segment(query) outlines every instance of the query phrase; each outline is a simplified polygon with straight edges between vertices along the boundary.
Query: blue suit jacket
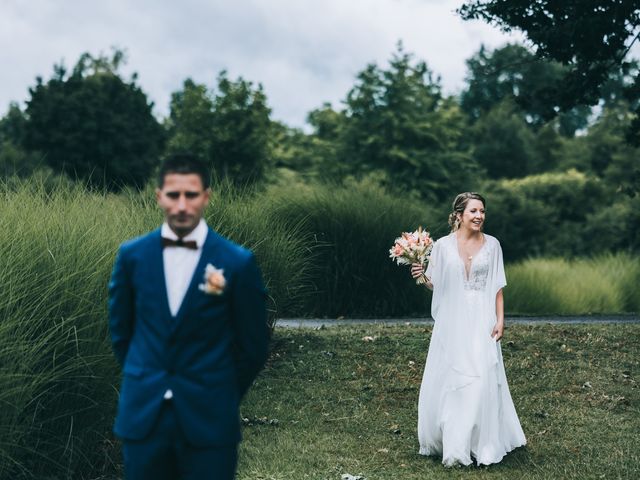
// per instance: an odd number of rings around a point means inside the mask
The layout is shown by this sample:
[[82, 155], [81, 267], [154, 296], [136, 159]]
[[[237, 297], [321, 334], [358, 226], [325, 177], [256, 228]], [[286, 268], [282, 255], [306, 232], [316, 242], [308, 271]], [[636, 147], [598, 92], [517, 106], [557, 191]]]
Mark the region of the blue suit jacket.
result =
[[[114, 432], [123, 439], [140, 440], [149, 434], [158, 416], [166, 390], [171, 388], [176, 412], [187, 439], [196, 446], [228, 446], [236, 444], [240, 439], [238, 404], [266, 360], [268, 351], [268, 328], [266, 319], [265, 292], [258, 267], [251, 252], [225, 239], [209, 229], [198, 265], [177, 315], [173, 317], [170, 312], [166, 290], [160, 229], [124, 243], [118, 252], [109, 286], [109, 325], [114, 352], [124, 371]], [[199, 289], [207, 264], [223, 269], [227, 284], [222, 295], [207, 294]]]

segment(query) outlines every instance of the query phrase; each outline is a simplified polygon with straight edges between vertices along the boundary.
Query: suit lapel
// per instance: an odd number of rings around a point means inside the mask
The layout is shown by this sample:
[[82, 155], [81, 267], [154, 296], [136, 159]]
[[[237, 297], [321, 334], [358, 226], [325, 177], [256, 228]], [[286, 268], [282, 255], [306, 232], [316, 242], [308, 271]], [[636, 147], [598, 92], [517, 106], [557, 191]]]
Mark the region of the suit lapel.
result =
[[214, 235], [209, 227], [207, 234], [202, 250], [200, 258], [195, 269], [186, 293], [177, 313], [173, 323], [174, 330], [179, 325], [189, 308], [193, 305], [195, 296], [199, 290], [199, 286], [204, 280], [204, 275], [206, 263], [215, 244]]

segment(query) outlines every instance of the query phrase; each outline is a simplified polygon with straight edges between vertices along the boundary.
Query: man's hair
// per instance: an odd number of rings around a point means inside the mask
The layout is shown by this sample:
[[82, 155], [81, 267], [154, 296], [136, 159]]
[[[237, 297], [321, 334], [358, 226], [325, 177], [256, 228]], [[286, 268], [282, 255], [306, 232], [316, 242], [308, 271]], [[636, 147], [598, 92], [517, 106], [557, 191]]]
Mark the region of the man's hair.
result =
[[168, 155], [163, 161], [158, 172], [157, 183], [158, 188], [162, 188], [167, 174], [196, 174], [200, 176], [204, 189], [210, 188], [210, 173], [204, 162], [197, 156], [189, 152], [181, 152]]

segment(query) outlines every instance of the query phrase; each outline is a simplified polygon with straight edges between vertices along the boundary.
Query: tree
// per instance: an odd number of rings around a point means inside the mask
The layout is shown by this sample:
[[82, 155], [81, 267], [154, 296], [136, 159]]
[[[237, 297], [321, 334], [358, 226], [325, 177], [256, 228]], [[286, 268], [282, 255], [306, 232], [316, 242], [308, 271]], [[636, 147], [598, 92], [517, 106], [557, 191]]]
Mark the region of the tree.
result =
[[145, 184], [157, 163], [163, 144], [164, 136], [163, 129], [152, 114], [152, 104], [135, 82], [136, 76], [126, 83], [116, 72], [124, 59], [122, 51], [115, 51], [111, 60], [103, 56], [94, 57], [87, 53], [82, 55], [70, 75], [62, 65], [54, 65], [54, 75], [46, 84], [38, 77], [35, 87], [29, 89], [31, 97], [27, 102], [26, 114], [27, 118], [24, 144], [29, 150], [42, 152], [47, 163], [56, 171], [62, 171], [73, 177], [84, 179], [92, 186], [117, 190], [125, 185], [141, 186]]
[[510, 100], [506, 99], [480, 118], [472, 127], [473, 149], [473, 155], [480, 165], [486, 169], [488, 177], [492, 179], [522, 177], [534, 172], [536, 163], [535, 136], [525, 122], [518, 113], [518, 109]]
[[465, 128], [465, 118], [455, 99], [442, 97], [440, 86], [424, 62], [414, 62], [412, 56], [404, 52], [400, 44], [386, 70], [371, 64], [358, 75], [356, 84], [347, 96], [343, 113], [344, 121], [339, 130], [339, 150], [337, 155], [350, 170], [357, 174], [380, 171], [389, 176], [388, 185], [397, 190], [412, 191], [429, 200], [443, 200], [462, 190], [470, 189], [478, 178], [479, 169], [470, 156], [464, 140]]
[[261, 85], [254, 89], [251, 83], [240, 78], [234, 82], [227, 78], [226, 72], [222, 72], [218, 78], [218, 93], [214, 99], [214, 115], [213, 133], [214, 137], [212, 155], [214, 165], [226, 176], [238, 183], [252, 182], [262, 178], [270, 160], [269, 139], [271, 125], [269, 108]]
[[11, 102], [5, 116], [0, 119], [0, 142], [9, 141], [18, 145], [22, 143], [24, 138], [27, 119], [24, 113], [20, 108], [18, 104]]
[[600, 99], [599, 90], [611, 71], [622, 65], [631, 46], [638, 38], [640, 27], [640, 0], [602, 0], [595, 2], [580, 0], [565, 0], [561, 2], [553, 0], [472, 0], [463, 5], [458, 11], [463, 19], [482, 19], [507, 31], [519, 28], [533, 44], [539, 57], [553, 59], [570, 68], [562, 80], [563, 89], [556, 89], [563, 109], [582, 103], [594, 104]]
[[600, 177], [615, 191], [624, 191], [629, 193], [630, 185], [634, 183], [638, 184], [640, 172], [637, 167], [640, 156], [640, 148], [636, 147], [625, 142], [624, 133], [631, 122], [633, 117], [625, 105], [621, 105], [605, 109], [586, 137], [585, 142], [588, 148], [587, 159], [590, 170]]
[[[534, 128], [539, 128], [557, 116], [558, 105], [553, 91], [558, 85], [566, 70], [560, 63], [538, 58], [526, 48], [517, 44], [510, 44], [489, 52], [483, 47], [468, 61], [467, 88], [461, 95], [461, 105], [474, 122], [504, 99], [510, 99], [522, 111], [522, 118]], [[557, 129], [566, 136], [572, 136], [576, 130], [586, 127], [591, 109], [584, 105], [579, 105], [559, 115]]]
[[11, 103], [7, 113], [4, 117], [0, 119], [0, 176], [4, 177], [15, 175], [26, 176], [39, 166], [39, 154], [25, 151], [22, 145], [24, 141], [27, 120], [25, 114], [16, 103]]
[[[280, 174], [284, 173], [282, 169], [290, 170], [309, 179], [314, 178], [329, 181], [338, 182], [348, 173], [337, 157], [339, 145], [339, 123], [342, 116], [339, 112], [335, 112], [328, 104], [321, 108], [308, 114], [308, 122], [314, 130], [311, 134], [305, 133], [302, 129], [289, 127], [275, 121], [272, 131], [272, 151], [274, 166], [279, 169]], [[318, 125], [318, 121], [324, 125]]]
[[170, 105], [170, 115], [167, 123], [168, 137], [167, 148], [168, 152], [183, 151], [189, 151], [209, 161], [212, 148], [214, 119], [213, 102], [210, 97], [206, 86], [194, 83], [190, 78], [184, 81], [182, 90], [172, 94]]
[[630, 98], [629, 91], [640, 71], [640, 65], [637, 60], [631, 60], [622, 64], [619, 69], [611, 71], [608, 77], [601, 86], [600, 91], [601, 100], [600, 104], [605, 107], [615, 107], [623, 103], [626, 108], [633, 108], [633, 104], [630, 105], [629, 98]]
[[216, 93], [210, 92], [206, 86], [196, 84], [191, 80], [186, 80], [182, 90], [173, 94], [171, 104], [171, 111], [168, 124], [169, 138], [169, 151], [189, 150], [205, 159], [219, 175], [241, 185], [253, 182], [262, 178], [271, 161], [271, 130], [270, 109], [261, 85], [254, 89], [252, 83], [239, 78], [235, 81], [229, 80], [225, 71], [218, 76]]
[[[640, 36], [640, 0], [601, 0], [594, 2], [579, 0], [470, 0], [457, 11], [463, 19], [482, 19], [507, 31], [518, 29], [522, 31], [536, 48], [536, 54], [542, 58], [554, 59], [569, 68], [554, 91], [560, 110], [566, 111], [579, 104], [595, 105], [602, 96], [601, 90], [611, 76], [611, 72], [624, 71], [631, 65], [627, 57], [632, 46]], [[640, 144], [640, 76], [636, 70], [633, 82], [625, 87], [624, 94], [636, 114], [627, 131], [627, 140], [636, 145]], [[640, 191], [640, 169], [637, 164], [634, 168], [636, 180], [626, 188], [630, 191]]]

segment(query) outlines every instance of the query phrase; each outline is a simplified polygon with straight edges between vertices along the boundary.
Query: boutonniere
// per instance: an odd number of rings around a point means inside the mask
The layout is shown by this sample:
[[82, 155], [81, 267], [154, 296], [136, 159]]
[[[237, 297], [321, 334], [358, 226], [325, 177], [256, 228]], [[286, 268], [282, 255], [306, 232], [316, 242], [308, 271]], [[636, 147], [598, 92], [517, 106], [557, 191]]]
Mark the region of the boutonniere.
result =
[[211, 264], [207, 264], [204, 275], [204, 282], [198, 286], [200, 290], [207, 294], [214, 295], [221, 295], [223, 292], [226, 285], [226, 280], [223, 274], [225, 269], [218, 269]]

